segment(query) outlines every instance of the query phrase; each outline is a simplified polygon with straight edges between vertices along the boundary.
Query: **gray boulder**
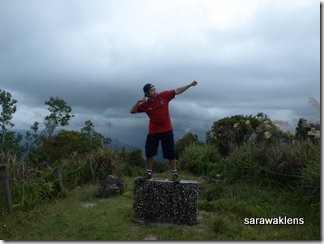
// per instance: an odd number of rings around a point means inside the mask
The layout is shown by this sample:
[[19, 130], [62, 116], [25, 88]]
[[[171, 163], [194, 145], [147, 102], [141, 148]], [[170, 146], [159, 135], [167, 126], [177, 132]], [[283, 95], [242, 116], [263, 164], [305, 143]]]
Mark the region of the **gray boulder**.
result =
[[108, 197], [118, 195], [122, 193], [124, 188], [124, 186], [123, 181], [116, 176], [114, 175], [108, 175], [107, 177], [102, 183], [98, 190], [97, 196], [99, 197], [108, 198]]

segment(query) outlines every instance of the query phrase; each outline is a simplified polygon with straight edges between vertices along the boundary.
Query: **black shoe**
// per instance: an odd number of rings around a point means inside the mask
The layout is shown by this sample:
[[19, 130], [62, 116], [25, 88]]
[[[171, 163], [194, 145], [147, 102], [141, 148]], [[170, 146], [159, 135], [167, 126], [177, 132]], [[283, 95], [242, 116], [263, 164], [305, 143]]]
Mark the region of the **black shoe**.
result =
[[140, 180], [144, 181], [148, 180], [152, 178], [152, 174], [146, 173], [145, 174], [145, 175], [139, 178]]
[[172, 176], [172, 181], [175, 183], [180, 183], [180, 179], [178, 174], [176, 173], [175, 172]]

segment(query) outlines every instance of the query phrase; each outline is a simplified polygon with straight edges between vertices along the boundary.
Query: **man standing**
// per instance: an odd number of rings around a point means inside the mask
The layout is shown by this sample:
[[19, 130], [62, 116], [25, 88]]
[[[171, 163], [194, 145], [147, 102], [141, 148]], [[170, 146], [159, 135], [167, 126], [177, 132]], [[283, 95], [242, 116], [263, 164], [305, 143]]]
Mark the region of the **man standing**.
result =
[[138, 113], [145, 112], [149, 118], [149, 127], [145, 147], [145, 152], [147, 159], [146, 173], [141, 179], [145, 181], [152, 177], [152, 172], [154, 157], [157, 153], [159, 142], [161, 141], [163, 156], [164, 158], [169, 160], [170, 162], [172, 173], [172, 180], [176, 183], [180, 182], [176, 167], [176, 163], [174, 143], [173, 129], [170, 117], [168, 104], [175, 96], [181, 94], [189, 88], [197, 85], [197, 81], [194, 80], [189, 84], [179, 88], [158, 93], [153, 84], [146, 84], [143, 88], [145, 95], [145, 97], [135, 103], [130, 112], [133, 113]]

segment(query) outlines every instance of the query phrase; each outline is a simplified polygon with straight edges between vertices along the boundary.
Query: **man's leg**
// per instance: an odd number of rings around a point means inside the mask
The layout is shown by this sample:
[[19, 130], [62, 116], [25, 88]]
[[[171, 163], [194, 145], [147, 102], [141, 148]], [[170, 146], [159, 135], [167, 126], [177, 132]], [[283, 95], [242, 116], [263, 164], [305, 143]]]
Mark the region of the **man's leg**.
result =
[[176, 166], [176, 161], [177, 163], [176, 159], [172, 159], [174, 160], [170, 160], [171, 169], [172, 175], [172, 180], [176, 183], [180, 183], [180, 179], [178, 174]]
[[154, 159], [154, 156], [149, 156], [151, 157], [147, 157], [147, 161], [146, 164], [147, 162], [146, 169], [146, 174], [150, 174], [151, 176], [152, 172]]
[[174, 140], [173, 131], [168, 131], [170, 132], [165, 133], [161, 139], [162, 145], [162, 149], [164, 158], [170, 159], [169, 160], [171, 168], [172, 176], [172, 180], [177, 183], [181, 182], [180, 181], [177, 170], [176, 166], [175, 149]]
[[152, 172], [154, 159], [154, 155], [156, 155], [159, 142], [159, 141], [156, 135], [148, 135], [146, 140], [145, 149], [145, 153], [147, 158], [146, 163], [146, 170], [145, 175], [140, 179], [145, 180], [147, 180], [151, 178], [152, 178]]
[[152, 178], [152, 173], [154, 158], [154, 156], [149, 156], [148, 158], [147, 156], [146, 166], [146, 170], [144, 176], [143, 176], [140, 178], [144, 181], [148, 180]]
[[170, 161], [171, 170], [175, 170], [176, 171], [177, 170], [176, 165], [177, 160], [175, 159], [171, 160]]
[[170, 163], [172, 175], [172, 179], [175, 183], [179, 183], [180, 181], [180, 179], [177, 171], [176, 164], [177, 160], [175, 159], [171, 160], [170, 159]]

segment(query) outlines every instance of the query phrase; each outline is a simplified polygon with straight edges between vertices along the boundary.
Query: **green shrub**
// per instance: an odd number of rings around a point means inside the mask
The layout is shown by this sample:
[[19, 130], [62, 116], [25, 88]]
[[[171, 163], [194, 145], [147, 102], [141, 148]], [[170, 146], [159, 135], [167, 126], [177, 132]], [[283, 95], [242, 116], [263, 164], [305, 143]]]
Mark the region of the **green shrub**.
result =
[[199, 144], [201, 145], [202, 143], [198, 141], [198, 136], [189, 132], [184, 135], [176, 142], [175, 147], [176, 158], [179, 159], [184, 151], [186, 147], [194, 143]]
[[320, 161], [311, 160], [309, 161], [308, 161], [306, 166], [302, 171], [303, 191], [310, 192], [311, 194], [312, 195], [318, 199], [319, 199], [320, 195], [320, 180], [321, 172], [320, 165]]
[[210, 131], [207, 132], [207, 143], [210, 144], [215, 145], [219, 148], [220, 152], [224, 157], [230, 154], [234, 147], [239, 145], [243, 143], [244, 141], [248, 140], [250, 136], [256, 129], [261, 123], [261, 121], [253, 116], [236, 115], [234, 116], [228, 117], [215, 121]]
[[213, 231], [217, 234], [221, 234], [225, 233], [230, 229], [230, 225], [226, 219], [225, 217], [219, 216], [215, 216], [213, 221], [212, 222], [212, 227]]
[[224, 164], [224, 169], [225, 179], [230, 182], [241, 179], [256, 180], [259, 182], [270, 182], [273, 184], [289, 185], [295, 188], [302, 188], [310, 193], [318, 196], [320, 188], [320, 146], [310, 140], [301, 141], [297, 140], [292, 143], [280, 143], [269, 144], [265, 142], [261, 142], [255, 145], [247, 143], [235, 148], [230, 155], [223, 160]]
[[314, 142], [319, 142], [320, 136], [320, 124], [318, 123], [314, 123], [311, 121], [307, 120], [303, 118], [300, 118], [298, 122], [297, 126], [295, 130], [296, 134], [296, 138], [303, 140], [309, 139], [313, 141]]
[[321, 171], [321, 160], [320, 145], [309, 140], [301, 141], [296, 145], [300, 152], [300, 156], [303, 161], [303, 166], [300, 171], [300, 174], [302, 178], [301, 189], [303, 193], [309, 194], [317, 200], [321, 199], [320, 198], [320, 189], [321, 181], [320, 183]]
[[123, 150], [119, 152], [119, 158], [116, 167], [116, 171], [118, 175], [122, 176], [126, 176], [130, 177], [137, 176], [140, 174], [142, 174], [145, 167], [145, 161], [142, 156], [142, 150], [138, 149], [132, 150], [134, 151], [128, 152]]
[[[22, 165], [17, 163], [18, 164], [12, 164], [7, 167], [7, 173], [9, 180], [10, 189], [13, 203], [13, 207], [15, 210], [24, 209], [31, 209], [38, 205], [41, 202], [45, 200], [51, 199], [58, 195], [58, 190], [55, 186], [55, 179], [54, 170], [49, 166], [41, 170], [39, 169], [25, 169], [22, 172]], [[0, 198], [2, 204], [3, 202], [3, 193], [0, 193]], [[5, 208], [0, 208], [2, 212]]]
[[87, 161], [83, 160], [79, 160], [77, 161], [69, 161], [63, 164], [61, 168], [63, 184], [64, 186], [67, 190], [71, 190], [81, 185], [91, 181], [92, 180], [92, 176], [90, 166]]
[[253, 176], [253, 171], [254, 163], [255, 163], [252, 157], [251, 145], [249, 144], [245, 144], [243, 145], [235, 148], [231, 154], [223, 160], [224, 167], [222, 171], [224, 175], [224, 179], [229, 182], [232, 182], [245, 176]]
[[109, 148], [103, 148], [94, 153], [92, 161], [93, 170], [95, 175], [96, 179], [99, 179], [99, 181], [104, 180], [107, 176], [112, 174], [120, 176], [123, 173], [119, 170], [121, 169], [121, 165], [123, 162], [123, 160], [119, 152], [116, 151]]
[[250, 141], [254, 144], [263, 141], [267, 142], [267, 144], [275, 143], [282, 139], [287, 139], [287, 134], [279, 130], [279, 129], [272, 120], [268, 118], [266, 114], [260, 113], [255, 116], [236, 115], [228, 117], [215, 121], [210, 131], [207, 132], [207, 143], [210, 144], [215, 145], [223, 156], [228, 156], [236, 148], [249, 141]]
[[179, 160], [179, 168], [182, 170], [186, 170], [191, 173], [195, 175], [209, 175], [210, 172], [215, 171], [219, 167], [224, 167], [217, 163], [222, 159], [219, 153], [212, 145], [206, 145], [192, 144], [186, 147], [182, 155]]

